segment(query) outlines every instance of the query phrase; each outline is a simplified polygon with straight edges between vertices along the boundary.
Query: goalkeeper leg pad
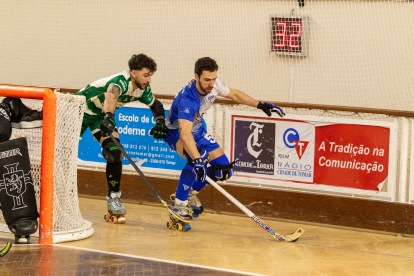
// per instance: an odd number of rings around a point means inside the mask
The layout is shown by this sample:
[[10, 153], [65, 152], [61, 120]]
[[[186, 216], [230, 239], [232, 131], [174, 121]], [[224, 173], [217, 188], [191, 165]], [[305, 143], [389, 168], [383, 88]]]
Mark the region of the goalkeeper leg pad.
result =
[[0, 143], [0, 154], [3, 158], [0, 159], [0, 200], [2, 212], [7, 225], [10, 231], [14, 233], [16, 237], [16, 242], [22, 236], [27, 238], [37, 230], [37, 219], [39, 215], [37, 210], [35, 194], [28, 151], [26, 137], [16, 139]]

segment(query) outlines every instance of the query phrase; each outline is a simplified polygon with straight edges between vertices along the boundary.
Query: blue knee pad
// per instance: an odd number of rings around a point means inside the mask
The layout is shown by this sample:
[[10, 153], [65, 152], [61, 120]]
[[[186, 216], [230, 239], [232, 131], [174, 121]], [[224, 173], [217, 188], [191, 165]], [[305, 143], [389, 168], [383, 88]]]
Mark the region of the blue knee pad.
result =
[[193, 169], [190, 165], [186, 164], [180, 176], [180, 177], [177, 188], [175, 197], [182, 201], [188, 200], [189, 192], [191, 189], [195, 180], [197, 179], [194, 173]]
[[210, 162], [211, 168], [211, 174], [213, 175], [212, 179], [216, 181], [224, 181], [230, 178], [234, 172], [233, 165], [233, 163], [230, 163], [228, 159], [224, 153], [223, 155], [215, 159]]
[[[233, 166], [229, 161], [225, 154], [223, 154], [223, 155], [209, 162], [211, 166], [207, 168], [207, 175], [214, 181], [221, 181], [229, 179], [232, 175], [234, 171]], [[192, 187], [195, 190], [199, 191], [207, 185], [208, 183], [207, 181], [201, 182], [197, 179], [196, 179]]]

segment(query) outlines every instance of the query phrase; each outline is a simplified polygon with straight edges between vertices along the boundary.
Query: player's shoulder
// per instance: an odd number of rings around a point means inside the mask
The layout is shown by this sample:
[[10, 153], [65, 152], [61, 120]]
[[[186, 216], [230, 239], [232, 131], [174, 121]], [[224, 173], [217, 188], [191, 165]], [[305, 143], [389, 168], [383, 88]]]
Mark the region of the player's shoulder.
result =
[[229, 87], [226, 86], [224, 82], [217, 78], [214, 85], [214, 89], [218, 92], [216, 92], [219, 96], [223, 96], [225, 97], [229, 94], [230, 90]]
[[125, 82], [129, 80], [130, 78], [130, 72], [129, 70], [125, 70], [125, 71], [120, 72], [109, 77], [108, 80], [111, 81], [115, 82], [120, 81]]
[[214, 86], [220, 88], [226, 87], [225, 83], [221, 80], [217, 78], [215, 82]]
[[185, 86], [184, 86], [180, 92], [181, 95], [182, 93], [182, 97], [185, 98], [197, 100], [198, 98], [195, 92], [197, 88], [196, 87], [196, 83], [194, 79], [193, 79]]
[[126, 92], [129, 88], [130, 72], [129, 70], [125, 70], [125, 71], [120, 72], [111, 76], [107, 78], [107, 84], [115, 84], [119, 86], [123, 92]]

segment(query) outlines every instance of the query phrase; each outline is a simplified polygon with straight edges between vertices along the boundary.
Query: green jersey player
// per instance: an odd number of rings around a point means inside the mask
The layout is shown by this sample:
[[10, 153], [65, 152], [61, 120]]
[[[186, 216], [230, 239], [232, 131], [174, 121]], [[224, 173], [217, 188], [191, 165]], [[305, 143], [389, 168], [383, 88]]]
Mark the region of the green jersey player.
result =
[[107, 160], [106, 173], [109, 191], [107, 198], [107, 205], [109, 214], [106, 215], [106, 220], [112, 219], [115, 222], [125, 223], [125, 218], [126, 210], [122, 204], [120, 187], [120, 183], [122, 172], [122, 164], [123, 154], [109, 137], [111, 133], [119, 142], [119, 136], [115, 122], [115, 110], [130, 102], [138, 101], [149, 106], [156, 121], [155, 125], [149, 133], [157, 139], [161, 139], [165, 138], [167, 129], [165, 125], [164, 109], [162, 104], [154, 96], [150, 88], [151, 78], [157, 68], [155, 61], [151, 58], [143, 54], [132, 56], [128, 63], [130, 69], [119, 73], [96, 81], [77, 92], [76, 95], [82, 95], [86, 97], [87, 109], [85, 112], [80, 135], [82, 137], [88, 126], [97, 141], [98, 140], [103, 148], [102, 153], [103, 157]]

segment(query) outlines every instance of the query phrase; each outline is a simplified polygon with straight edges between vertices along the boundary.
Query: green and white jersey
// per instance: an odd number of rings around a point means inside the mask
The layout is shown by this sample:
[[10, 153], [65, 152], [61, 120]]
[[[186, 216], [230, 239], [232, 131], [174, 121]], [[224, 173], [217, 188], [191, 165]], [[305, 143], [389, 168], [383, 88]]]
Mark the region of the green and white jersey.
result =
[[131, 70], [127, 70], [120, 73], [96, 81], [77, 92], [76, 95], [82, 95], [86, 97], [87, 108], [85, 112], [90, 115], [102, 115], [104, 112], [104, 108], [105, 94], [107, 91], [109, 85], [112, 84], [116, 85], [120, 88], [121, 92], [117, 102], [117, 109], [128, 103], [135, 101], [140, 101], [140, 102], [150, 106], [153, 104], [155, 98], [152, 92], [149, 83], [143, 91], [138, 88], [134, 90], [131, 82], [130, 71]]

